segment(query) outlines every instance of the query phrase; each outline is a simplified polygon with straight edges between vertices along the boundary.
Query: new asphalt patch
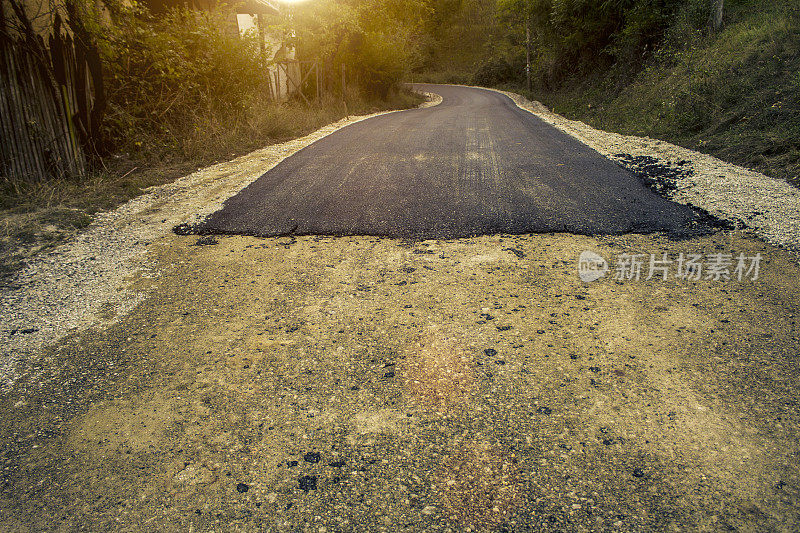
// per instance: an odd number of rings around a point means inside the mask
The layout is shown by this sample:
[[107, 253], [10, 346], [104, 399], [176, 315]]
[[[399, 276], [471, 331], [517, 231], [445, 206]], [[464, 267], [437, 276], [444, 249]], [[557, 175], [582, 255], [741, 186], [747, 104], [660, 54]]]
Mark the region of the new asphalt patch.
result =
[[581, 234], [664, 233], [674, 237], [690, 237], [712, 232], [719, 224], [706, 214], [661, 197], [641, 175], [639, 169], [646, 161], [634, 161], [637, 176], [513, 104], [510, 98], [492, 91], [464, 87], [420, 85], [419, 89], [440, 94], [444, 101], [438, 106], [383, 115], [345, 127], [289, 157], [224, 204], [223, 208], [198, 224], [177, 226], [176, 234], [235, 234], [268, 237], [286, 235], [373, 235], [415, 240], [456, 238], [499, 233], [514, 234], [560, 232]]

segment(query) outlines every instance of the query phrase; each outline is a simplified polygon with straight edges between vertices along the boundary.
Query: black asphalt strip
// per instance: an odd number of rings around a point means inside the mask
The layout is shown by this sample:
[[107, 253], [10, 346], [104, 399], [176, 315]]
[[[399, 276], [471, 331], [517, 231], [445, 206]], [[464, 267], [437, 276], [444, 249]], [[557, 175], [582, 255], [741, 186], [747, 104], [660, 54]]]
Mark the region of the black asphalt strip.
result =
[[719, 224], [706, 214], [664, 198], [648, 187], [649, 183], [515, 105], [508, 97], [493, 91], [455, 86], [418, 84], [417, 89], [440, 94], [444, 99], [438, 106], [385, 114], [347, 126], [290, 156], [224, 204], [223, 208], [196, 226], [180, 225], [174, 231], [185, 234], [235, 234], [259, 236], [300, 235], [371, 235], [410, 239], [445, 239], [500, 233], [570, 232], [580, 234], [665, 233], [676, 238], [689, 237], [713, 231]]

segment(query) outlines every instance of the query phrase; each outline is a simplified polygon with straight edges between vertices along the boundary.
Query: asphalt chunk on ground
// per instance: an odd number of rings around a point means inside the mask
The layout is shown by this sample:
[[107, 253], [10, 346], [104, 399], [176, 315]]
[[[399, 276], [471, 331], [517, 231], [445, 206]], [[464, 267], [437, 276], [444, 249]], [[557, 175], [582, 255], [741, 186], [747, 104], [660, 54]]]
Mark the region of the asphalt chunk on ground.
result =
[[499, 233], [512, 234], [562, 232], [587, 235], [662, 232], [680, 238], [712, 232], [715, 223], [702, 213], [659, 196], [628, 171], [516, 105], [506, 96], [489, 90], [454, 86], [417, 84], [417, 90], [438, 93], [444, 100], [437, 106], [382, 115], [345, 127], [287, 158], [224, 204], [223, 208], [192, 228], [181, 228], [180, 233], [249, 235], [264, 237], [287, 235], [372, 235], [411, 239], [447, 239]]

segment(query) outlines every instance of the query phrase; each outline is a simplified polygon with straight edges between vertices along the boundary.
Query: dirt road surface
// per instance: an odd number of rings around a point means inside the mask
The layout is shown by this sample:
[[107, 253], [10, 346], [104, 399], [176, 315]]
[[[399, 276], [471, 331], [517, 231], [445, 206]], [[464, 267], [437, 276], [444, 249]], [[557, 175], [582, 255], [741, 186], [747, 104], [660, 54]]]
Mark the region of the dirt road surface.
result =
[[[551, 233], [418, 241], [371, 237], [203, 237], [162, 233], [146, 244], [148, 271], [133, 272], [118, 288], [139, 295], [138, 305], [122, 314], [114, 304], [102, 308], [104, 322], [74, 332], [20, 360], [1, 402], [2, 480], [0, 522], [4, 531], [793, 531], [800, 530], [797, 369], [800, 274], [796, 255], [735, 229], [674, 241], [661, 234], [596, 236]], [[680, 254], [763, 256], [758, 279], [660, 279], [615, 278], [620, 254], [664, 255], [676, 261]], [[613, 264], [606, 277], [587, 283], [578, 277], [578, 255], [593, 250]]]

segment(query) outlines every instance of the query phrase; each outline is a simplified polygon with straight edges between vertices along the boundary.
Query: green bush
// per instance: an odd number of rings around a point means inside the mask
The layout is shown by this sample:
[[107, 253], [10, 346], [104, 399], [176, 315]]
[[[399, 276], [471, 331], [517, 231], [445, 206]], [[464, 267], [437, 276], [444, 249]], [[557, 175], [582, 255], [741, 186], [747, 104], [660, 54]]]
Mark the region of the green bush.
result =
[[405, 78], [410, 69], [410, 56], [408, 50], [398, 45], [398, 40], [378, 31], [365, 34], [357, 54], [354, 64], [356, 71], [360, 73], [361, 86], [370, 93], [380, 98], [386, 98], [390, 91], [397, 88]]
[[512, 65], [508, 60], [501, 58], [489, 58], [481, 63], [476, 69], [472, 80], [475, 85], [492, 86], [518, 82], [524, 77], [524, 65]]
[[408, 0], [401, 2], [390, 0], [378, 0], [367, 2], [356, 2], [341, 0], [317, 0], [296, 6], [291, 17], [283, 22], [286, 34], [296, 33], [297, 52], [302, 59], [317, 59], [334, 67], [334, 72], [338, 72], [341, 65], [345, 65], [350, 77], [348, 83], [355, 82], [363, 93], [369, 97], [385, 98], [396, 91], [412, 70], [425, 60], [424, 50], [428, 43], [428, 38], [423, 28], [427, 12], [425, 0]]
[[227, 35], [223, 30], [226, 26], [225, 13], [221, 11], [202, 12], [173, 10], [156, 19], [134, 8], [129, 8], [117, 13], [117, 21], [105, 35], [103, 51], [106, 69], [109, 110], [106, 123], [109, 137], [118, 148], [154, 148], [145, 144], [149, 142], [179, 149], [186, 133], [201, 116], [223, 115], [234, 121], [246, 112], [253, 97], [267, 92], [267, 71], [256, 38]]

